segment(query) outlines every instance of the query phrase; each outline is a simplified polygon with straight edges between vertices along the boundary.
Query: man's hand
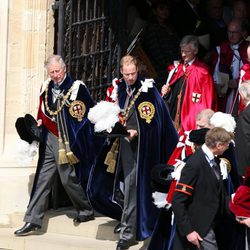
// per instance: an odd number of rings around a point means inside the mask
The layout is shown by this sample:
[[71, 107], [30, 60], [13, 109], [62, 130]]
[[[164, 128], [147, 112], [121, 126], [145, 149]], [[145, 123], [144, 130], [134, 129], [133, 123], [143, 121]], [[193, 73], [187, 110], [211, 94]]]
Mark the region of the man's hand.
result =
[[40, 127], [42, 124], [42, 119], [38, 119], [40, 120], [37, 120], [37, 127]]
[[243, 224], [250, 228], [250, 218], [243, 219], [243, 220], [236, 217], [236, 220], [241, 224]]
[[127, 138], [130, 140], [128, 141], [132, 141], [137, 135], [138, 137], [138, 133], [137, 130], [132, 129], [128, 129], [130, 130], [126, 130], [129, 132], [129, 136]]
[[202, 239], [199, 234], [195, 231], [192, 232], [186, 236], [188, 241], [194, 245], [197, 246], [198, 250], [200, 247], [200, 241], [202, 241]]
[[161, 92], [162, 96], [164, 96], [169, 93], [170, 89], [169, 84], [164, 84], [162, 87]]

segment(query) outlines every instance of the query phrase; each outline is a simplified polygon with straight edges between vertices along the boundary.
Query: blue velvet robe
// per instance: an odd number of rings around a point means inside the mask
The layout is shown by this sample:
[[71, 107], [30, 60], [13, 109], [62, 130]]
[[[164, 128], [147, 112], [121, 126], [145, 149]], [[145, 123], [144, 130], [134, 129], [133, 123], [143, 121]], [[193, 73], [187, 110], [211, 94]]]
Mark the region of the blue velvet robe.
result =
[[[78, 90], [77, 95], [75, 100], [81, 100], [85, 105], [86, 111], [83, 117], [82, 121], [78, 121], [77, 119], [70, 115], [68, 106], [64, 105], [63, 110], [65, 117], [69, 138], [70, 147], [72, 151], [78, 158], [81, 161], [73, 166], [75, 166], [76, 173], [82, 186], [85, 190], [87, 186], [89, 174], [92, 166], [95, 164], [96, 158], [102, 148], [103, 140], [94, 136], [93, 124], [87, 119], [87, 115], [89, 110], [94, 104], [93, 100], [89, 93], [88, 89], [82, 84], [80, 84]], [[38, 112], [37, 119], [42, 119], [43, 123], [42, 127], [43, 131], [43, 142], [39, 146], [39, 156], [37, 168], [33, 185], [32, 189], [31, 198], [35, 191], [37, 182], [42, 165], [46, 143], [47, 135], [49, 131], [57, 136], [58, 136], [58, 132], [56, 123], [52, 119], [44, 107], [45, 101], [45, 91], [42, 91], [40, 98], [40, 102]], [[65, 80], [63, 82], [60, 86], [60, 90], [62, 90], [65, 95], [71, 87], [74, 81], [70, 76], [66, 76]], [[48, 87], [48, 106], [51, 107], [52, 103], [52, 94], [53, 82], [51, 81]]]
[[[156, 87], [148, 88], [148, 92], [142, 92], [135, 102], [135, 107], [138, 126], [138, 150], [137, 173], [137, 234], [136, 236], [137, 240], [143, 240], [150, 236], [151, 236], [159, 212], [152, 201], [152, 197], [151, 178], [150, 174], [151, 170], [154, 165], [167, 162], [178, 141], [178, 136], [173, 124], [167, 108]], [[93, 170], [90, 178], [89, 195], [94, 208], [103, 214], [119, 220], [122, 213], [122, 209], [115, 200], [112, 193], [118, 182], [115, 180], [115, 176], [109, 173], [105, 173], [105, 166], [101, 166], [101, 160], [99, 167], [98, 163]], [[155, 113], [150, 123], [148, 123], [140, 115], [138, 107], [141, 103], [146, 101], [152, 103], [155, 109]], [[118, 100], [120, 108], [123, 108], [127, 95], [125, 82], [121, 81], [118, 86]], [[141, 85], [140, 81], [145, 79], [140, 76], [135, 84], [140, 87]], [[103, 183], [102, 187], [97, 192], [98, 183]], [[119, 172], [119, 159], [116, 167]]]

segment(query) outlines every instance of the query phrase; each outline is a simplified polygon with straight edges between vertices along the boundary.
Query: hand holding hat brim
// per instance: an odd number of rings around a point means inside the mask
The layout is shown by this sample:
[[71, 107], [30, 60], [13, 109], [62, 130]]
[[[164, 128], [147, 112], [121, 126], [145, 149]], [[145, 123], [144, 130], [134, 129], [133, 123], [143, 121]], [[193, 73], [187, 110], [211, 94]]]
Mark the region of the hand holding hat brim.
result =
[[118, 121], [113, 128], [109, 130], [107, 130], [97, 133], [95, 133], [95, 135], [100, 136], [112, 138], [117, 137], [125, 137], [129, 136], [129, 134], [125, 127], [120, 123]]
[[41, 127], [37, 127], [37, 122], [30, 114], [26, 114], [25, 117], [21, 117], [17, 118], [15, 125], [17, 132], [22, 140], [23, 140], [29, 143], [30, 144], [34, 141], [42, 142], [42, 129]]

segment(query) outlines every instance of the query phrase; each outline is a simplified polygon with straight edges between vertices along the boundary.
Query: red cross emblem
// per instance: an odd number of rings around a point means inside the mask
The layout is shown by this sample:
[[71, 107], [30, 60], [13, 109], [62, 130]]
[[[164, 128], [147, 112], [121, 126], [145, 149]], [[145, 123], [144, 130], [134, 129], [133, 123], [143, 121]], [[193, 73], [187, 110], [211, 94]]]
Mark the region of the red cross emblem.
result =
[[77, 118], [79, 122], [82, 121], [83, 118], [86, 111], [86, 107], [84, 103], [82, 101], [76, 100], [71, 103], [69, 108], [69, 112], [72, 117]]
[[146, 120], [147, 123], [150, 123], [152, 119], [153, 118], [155, 113], [155, 109], [154, 105], [150, 102], [142, 102], [138, 107], [138, 108], [140, 115], [141, 118]]
[[197, 93], [192, 93], [192, 100], [195, 104], [196, 103], [200, 102], [201, 94]]
[[146, 115], [149, 115], [151, 112], [151, 108], [148, 106], [144, 106], [142, 109], [142, 113]]
[[75, 105], [73, 108], [74, 113], [78, 114], [82, 113], [82, 107], [79, 105]]

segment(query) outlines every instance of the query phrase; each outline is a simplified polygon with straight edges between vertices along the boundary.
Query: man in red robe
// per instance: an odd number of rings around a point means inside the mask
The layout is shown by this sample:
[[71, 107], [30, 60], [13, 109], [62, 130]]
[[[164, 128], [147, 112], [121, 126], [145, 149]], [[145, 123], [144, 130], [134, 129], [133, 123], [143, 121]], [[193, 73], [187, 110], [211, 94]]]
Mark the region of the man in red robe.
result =
[[[242, 83], [247, 80], [250, 80], [250, 44], [249, 42], [247, 49], [247, 63], [243, 65], [240, 71], [239, 80], [239, 84], [238, 89], [239, 89]], [[237, 92], [234, 99], [233, 103], [233, 107], [236, 106], [236, 111], [238, 111], [238, 116], [240, 113], [240, 112], [244, 110], [245, 106], [243, 103], [241, 97], [240, 99], [239, 91], [237, 91]], [[238, 108], [237, 106], [238, 103]]]
[[166, 84], [163, 86], [161, 91], [163, 96], [166, 96], [168, 101], [170, 114], [175, 124], [176, 129], [180, 132], [180, 136], [185, 131], [189, 131], [196, 128], [196, 115], [202, 110], [208, 108], [216, 109], [216, 101], [212, 76], [210, 74], [207, 66], [197, 58], [199, 44], [198, 37], [191, 35], [187, 35], [181, 40], [180, 45], [182, 60], [174, 65], [170, 66], [170, 72]]
[[214, 71], [213, 78], [218, 90], [219, 97], [219, 110], [227, 113], [231, 113], [235, 116], [237, 116], [237, 106], [234, 102], [237, 91], [239, 80], [240, 70], [243, 65], [247, 63], [247, 49], [248, 43], [245, 39], [247, 36], [247, 27], [244, 21], [236, 19], [233, 19], [228, 25], [227, 31], [228, 35], [228, 40], [224, 42], [216, 48], [216, 52], [213, 56], [213, 63]]

